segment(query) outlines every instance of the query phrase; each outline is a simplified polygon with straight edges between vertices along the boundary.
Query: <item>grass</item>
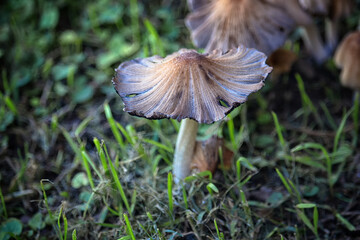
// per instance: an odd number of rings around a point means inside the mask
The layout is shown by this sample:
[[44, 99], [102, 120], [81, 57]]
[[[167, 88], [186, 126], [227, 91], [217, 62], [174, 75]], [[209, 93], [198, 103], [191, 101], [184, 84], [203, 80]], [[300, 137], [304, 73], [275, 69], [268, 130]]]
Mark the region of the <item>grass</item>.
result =
[[[314, 65], [306, 54], [296, 33], [291, 35], [287, 46], [296, 48], [299, 58], [290, 72], [282, 75], [277, 79], [267, 79], [265, 87], [258, 93], [251, 96], [247, 103], [236, 109], [222, 122], [200, 126], [198, 139], [205, 139], [215, 134], [223, 138], [226, 148], [235, 154], [229, 168], [224, 168], [225, 150], [221, 149], [221, 165], [215, 173], [206, 171], [187, 177], [183, 184], [174, 184], [172, 173], [172, 161], [179, 124], [176, 120], [147, 120], [131, 116], [122, 111], [123, 105], [110, 82], [116, 68], [122, 61], [156, 54], [165, 56], [181, 48], [193, 48], [183, 20], [187, 12], [186, 1], [143, 1], [129, 0], [117, 2], [110, 0], [73, 2], [58, 0], [51, 1], [7, 1], [0, 11], [0, 59], [1, 63], [0, 116], [0, 239], [233, 239], [355, 239], [359, 234], [359, 155], [359, 93], [354, 98], [351, 90], [341, 87], [338, 72], [331, 60], [320, 66]], [[348, 31], [355, 29], [360, 13], [357, 8], [348, 19], [344, 19], [342, 36]]]

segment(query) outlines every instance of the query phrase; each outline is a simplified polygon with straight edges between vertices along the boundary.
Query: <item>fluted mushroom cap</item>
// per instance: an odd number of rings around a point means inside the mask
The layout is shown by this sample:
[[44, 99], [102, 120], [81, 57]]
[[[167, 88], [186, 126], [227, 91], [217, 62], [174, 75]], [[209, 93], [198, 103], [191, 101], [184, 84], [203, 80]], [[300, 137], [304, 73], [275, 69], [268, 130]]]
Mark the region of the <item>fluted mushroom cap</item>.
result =
[[334, 59], [337, 66], [342, 69], [340, 78], [342, 85], [351, 88], [355, 90], [360, 90], [360, 31], [356, 31], [351, 33], [347, 35], [337, 48]]
[[188, 0], [188, 4], [192, 13], [187, 16], [186, 21], [186, 26], [190, 29], [193, 42], [197, 47], [204, 48], [206, 52], [216, 49], [221, 49], [224, 51], [236, 47], [241, 44], [247, 47], [256, 49], [268, 55], [278, 48], [282, 46], [288, 35], [298, 24], [306, 25], [311, 23], [311, 18], [300, 6], [297, 0]]
[[183, 49], [164, 58], [157, 56], [141, 59], [137, 59], [122, 63], [116, 70], [116, 74], [113, 80], [114, 87], [122, 99], [125, 105], [124, 110], [134, 115], [151, 119], [172, 118], [179, 120], [186, 118], [190, 118], [201, 123], [212, 123], [223, 118], [236, 107], [245, 102], [249, 94], [259, 90], [264, 84], [264, 80], [272, 68], [265, 64], [266, 56], [262, 53], [254, 49], [248, 49], [244, 47], [239, 47], [223, 54], [220, 49], [207, 54], [200, 54], [193, 50]]

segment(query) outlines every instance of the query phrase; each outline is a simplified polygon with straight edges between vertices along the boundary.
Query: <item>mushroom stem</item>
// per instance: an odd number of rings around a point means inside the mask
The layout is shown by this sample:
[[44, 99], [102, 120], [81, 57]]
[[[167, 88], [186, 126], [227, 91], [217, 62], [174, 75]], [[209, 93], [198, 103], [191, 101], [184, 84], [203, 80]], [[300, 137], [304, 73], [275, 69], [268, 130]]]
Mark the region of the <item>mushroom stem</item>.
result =
[[334, 51], [338, 42], [338, 36], [337, 38], [338, 32], [338, 23], [336, 20], [326, 19], [325, 22], [325, 29], [327, 45], [328, 49], [332, 52]]
[[302, 35], [304, 43], [307, 49], [315, 59], [317, 63], [321, 63], [325, 61], [328, 57], [328, 54], [321, 39], [321, 37], [317, 28], [315, 24], [311, 24], [303, 27]]
[[191, 119], [183, 119], [181, 122], [179, 133], [177, 138], [174, 157], [173, 168], [173, 172], [176, 182], [183, 179], [190, 174], [190, 166], [195, 146], [198, 127], [199, 123]]

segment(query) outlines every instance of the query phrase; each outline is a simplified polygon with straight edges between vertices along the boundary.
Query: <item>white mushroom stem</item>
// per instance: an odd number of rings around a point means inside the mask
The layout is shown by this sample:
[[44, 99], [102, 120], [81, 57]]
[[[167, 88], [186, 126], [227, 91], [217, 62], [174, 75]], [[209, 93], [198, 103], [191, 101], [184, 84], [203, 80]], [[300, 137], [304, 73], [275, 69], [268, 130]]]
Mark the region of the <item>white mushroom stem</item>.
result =
[[329, 19], [326, 19], [325, 22], [325, 26], [326, 40], [328, 48], [331, 51], [329, 52], [333, 52], [336, 47], [338, 43], [338, 21]]
[[305, 46], [307, 49], [315, 59], [317, 63], [321, 63], [325, 61], [328, 57], [328, 54], [325, 48], [320, 35], [317, 27], [314, 23], [310, 25], [304, 26], [303, 27], [302, 35]]
[[191, 119], [183, 119], [181, 122], [180, 128], [176, 143], [174, 158], [173, 166], [173, 170], [174, 178], [176, 182], [183, 179], [190, 174], [190, 167], [194, 151], [195, 146], [198, 127], [199, 123]]

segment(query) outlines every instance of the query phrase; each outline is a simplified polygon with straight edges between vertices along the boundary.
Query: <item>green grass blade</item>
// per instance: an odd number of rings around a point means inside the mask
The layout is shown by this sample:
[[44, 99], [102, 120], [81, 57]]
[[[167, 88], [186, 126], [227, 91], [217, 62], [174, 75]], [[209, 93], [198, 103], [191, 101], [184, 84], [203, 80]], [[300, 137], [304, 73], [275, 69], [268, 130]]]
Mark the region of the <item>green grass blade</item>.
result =
[[335, 214], [335, 215], [338, 220], [350, 231], [355, 231], [356, 229], [357, 228], [353, 225], [346, 219], [341, 215], [338, 213]]
[[169, 209], [170, 214], [173, 216], [173, 198], [172, 191], [173, 179], [172, 174], [170, 171], [168, 174], [167, 188], [168, 192]]
[[69, 133], [62, 127], [59, 124], [58, 126], [62, 132], [65, 138], [74, 152], [76, 154], [77, 158], [81, 159], [82, 157], [80, 148], [79, 148], [75, 142], [71, 137]]
[[125, 145], [124, 145], [122, 137], [116, 125], [116, 123], [112, 115], [111, 109], [107, 103], [105, 103], [104, 106], [104, 111], [107, 119], [109, 123], [111, 129], [115, 138], [117, 141], [121, 149], [124, 149]]
[[108, 166], [109, 166], [112, 177], [118, 190], [122, 200], [124, 204], [130, 215], [132, 215], [131, 209], [124, 191], [120, 181], [118, 175], [112, 162], [108, 154], [105, 143], [104, 145], [104, 150], [106, 154], [108, 162]]
[[314, 230], [316, 231], [315, 235], [318, 236], [318, 223], [319, 219], [318, 210], [317, 206], [314, 206], [313, 217], [313, 222]]
[[82, 162], [88, 177], [90, 185], [93, 190], [95, 189], [95, 187], [91, 171], [87, 158], [87, 157], [84, 152], [81, 153], [82, 157]]
[[306, 144], [301, 144], [297, 146], [296, 146], [290, 151], [293, 152], [293, 153], [301, 150], [312, 149], [316, 149], [321, 150], [325, 158], [326, 168], [327, 172], [328, 182], [330, 188], [331, 194], [332, 192], [333, 183], [331, 179], [332, 177], [332, 162], [330, 158], [329, 154], [326, 149], [326, 148], [321, 145], [317, 143], [304, 143]]
[[131, 212], [135, 212], [134, 211], [136, 205], [137, 199], [137, 192], [138, 191], [134, 190], [132, 195], [131, 198], [131, 204], [130, 206]]
[[4, 218], [7, 219], [8, 217], [7, 211], [4, 198], [3, 195], [1, 185], [0, 188], [0, 197], [3, 211], [4, 215]]
[[79, 125], [76, 129], [74, 134], [75, 134], [76, 137], [79, 137], [80, 133], [85, 129], [88, 124], [93, 118], [92, 116], [88, 116], [90, 117], [85, 118]]
[[152, 222], [154, 222], [154, 220], [150, 212], [145, 213], [147, 214], [148, 219]]
[[235, 137], [235, 131], [234, 122], [232, 117], [229, 113], [229, 121], [228, 119], [227, 124], [230, 140], [232, 144], [233, 150], [234, 151], [238, 150], [237, 149], [237, 143]]
[[338, 128], [337, 124], [336, 124], [334, 119], [332, 115], [326, 105], [322, 102], [321, 101], [320, 106], [325, 114], [326, 118], [330, 125], [333, 130], [337, 130]]
[[136, 144], [135, 143], [135, 141], [126, 130], [120, 123], [116, 122], [116, 125], [117, 127], [121, 132], [124, 136], [127, 141], [132, 145]]
[[243, 164], [242, 165], [252, 171], [257, 171], [256, 167], [253, 166], [248, 159], [244, 157], [241, 157], [237, 160], [239, 161]]
[[144, 138], [144, 139], [141, 140], [143, 141], [150, 144], [162, 149], [170, 153], [173, 153], [174, 151], [174, 149], [173, 148], [160, 143], [153, 140]]
[[210, 181], [211, 181], [213, 177], [211, 171], [207, 171], [209, 170], [198, 173], [195, 175], [186, 177], [184, 180], [186, 182], [190, 182], [194, 180], [199, 178], [203, 178], [208, 177]]
[[300, 203], [296, 205], [297, 208], [302, 209], [312, 208], [316, 207], [316, 204], [310, 203]]
[[[58, 227], [58, 228], [60, 231], [61, 232], [61, 218], [63, 209], [61, 206], [60, 211], [60, 213], [59, 213], [57, 221]], [[61, 234], [60, 235], [60, 239], [63, 239], [63, 235]]]
[[13, 114], [17, 115], [18, 112], [16, 107], [12, 100], [11, 100], [9, 96], [5, 96], [4, 99], [4, 101], [7, 106]]
[[278, 175], [280, 178], [280, 179], [285, 187], [291, 196], [293, 193], [293, 192], [287, 181], [283, 175], [280, 171], [280, 170], [276, 168], [276, 171]]
[[304, 224], [316, 235], [316, 231], [315, 231], [314, 227], [309, 219], [305, 214], [304, 212], [299, 210], [298, 208], [297, 211], [296, 209], [297, 214]]
[[149, 39], [151, 47], [152, 53], [155, 55], [164, 56], [165, 54], [162, 42], [155, 28], [152, 24], [148, 19], [144, 19], [144, 24], [149, 34]]
[[41, 179], [40, 181], [40, 185], [43, 195], [44, 199], [44, 203], [47, 211], [48, 212], [51, 223], [53, 226], [55, 230], [57, 235], [58, 235], [59, 239], [62, 239], [61, 229], [57, 227], [55, 221], [53, 213], [50, 209], [46, 192], [44, 186], [43, 182], [46, 181], [50, 181], [46, 179]]
[[154, 240], [143, 225], [138, 221], [137, 222], [138, 224], [143, 230], [146, 234], [148, 238], [148, 239], [153, 240]]
[[224, 238], [223, 234], [219, 231], [218, 226], [215, 218], [214, 220], [214, 224], [217, 234], [219, 240], [225, 239]]
[[182, 190], [183, 198], [185, 206], [185, 209], [188, 209], [188, 201], [185, 187], [184, 187], [183, 183], [181, 183], [182, 185]]
[[77, 240], [76, 229], [74, 229], [72, 233], [72, 240]]
[[48, 203], [47, 195], [43, 184], [43, 181], [49, 181], [47, 180], [42, 179], [40, 182], [40, 184], [43, 194], [45, 206], [47, 210], [51, 220], [53, 221], [54, 218], [53, 215], [52, 211], [51, 211], [49, 206]]
[[313, 168], [318, 169], [325, 171], [328, 169], [320, 162], [316, 162], [312, 157], [308, 156], [296, 156], [290, 159], [294, 160], [296, 162], [309, 166]]
[[352, 110], [348, 111], [342, 119], [342, 120], [339, 126], [335, 136], [334, 143], [333, 152], [336, 152], [337, 151], [340, 138], [345, 126], [347, 120], [351, 113], [353, 112], [354, 108]]
[[273, 118], [277, 133], [278, 137], [282, 147], [285, 148], [286, 144], [282, 133], [281, 127], [279, 123], [278, 118], [275, 112], [272, 111], [271, 113]]
[[95, 172], [98, 176], [101, 181], [103, 180], [103, 179], [101, 174], [97, 168], [94, 163], [86, 152], [83, 149], [82, 154], [83, 158], [85, 158], [85, 160], [89, 163], [91, 167]]
[[219, 191], [217, 187], [212, 183], [208, 183], [206, 187], [209, 193], [212, 195], [213, 191], [216, 193], [219, 193]]
[[301, 202], [301, 195], [294, 183], [289, 179], [288, 178], [288, 182], [291, 186], [294, 191], [297, 198], [298, 202]]
[[68, 224], [68, 223], [65, 213], [62, 214], [62, 215], [64, 226], [64, 240], [68, 239], [67, 238]]
[[241, 159], [238, 159], [236, 162], [236, 173], [237, 179], [240, 183], [242, 175], [241, 174]]
[[359, 134], [359, 124], [360, 106], [360, 91], [356, 91], [355, 93], [354, 100], [354, 104], [353, 108], [354, 108], [352, 115], [353, 124], [354, 124], [355, 135], [354, 139], [355, 139], [353, 144], [356, 146]]
[[254, 227], [254, 223], [253, 223], [251, 210], [247, 201], [245, 194], [241, 189], [240, 191], [240, 195], [242, 206], [243, 209], [248, 223], [250, 227], [251, 225], [252, 230]]
[[296, 79], [298, 84], [298, 88], [300, 92], [303, 104], [303, 107], [308, 108], [313, 114], [317, 122], [322, 129], [323, 127], [323, 123], [319, 114], [317, 110], [313, 104], [311, 100], [306, 92], [305, 88], [304, 83], [301, 76], [297, 73], [295, 76]]
[[173, 126], [177, 133], [178, 133], [180, 128], [180, 124], [177, 120], [173, 119], [170, 119], [171, 122]]
[[96, 138], [95, 137], [93, 141], [96, 147], [101, 163], [105, 173], [109, 172], [108, 171], [108, 167], [106, 159], [105, 154], [98, 139]]
[[131, 236], [125, 236], [118, 239], [119, 240], [131, 240], [132, 239]]
[[133, 232], [130, 222], [128, 218], [127, 214], [123, 214], [125, 222], [127, 227], [127, 231], [130, 236], [131, 236], [131, 240], [136, 240], [136, 239]]

